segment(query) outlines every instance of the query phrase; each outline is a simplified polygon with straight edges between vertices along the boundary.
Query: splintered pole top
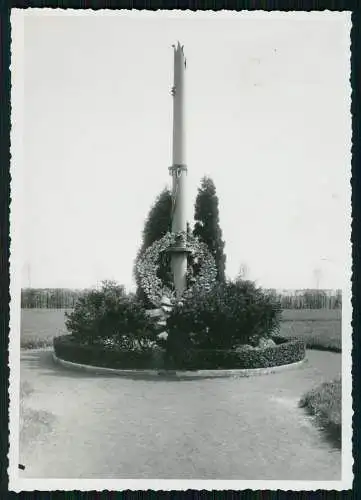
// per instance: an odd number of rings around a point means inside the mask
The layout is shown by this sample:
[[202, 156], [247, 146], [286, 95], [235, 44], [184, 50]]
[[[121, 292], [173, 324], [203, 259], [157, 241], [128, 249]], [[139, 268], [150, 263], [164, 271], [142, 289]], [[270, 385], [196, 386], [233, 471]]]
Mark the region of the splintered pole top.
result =
[[185, 69], [187, 67], [187, 63], [184, 52], [184, 45], [181, 45], [179, 41], [178, 40], [177, 44], [172, 44], [172, 46], [174, 50], [175, 57], [177, 57], [178, 54], [182, 54], [180, 56], [181, 60], [183, 60], [184, 65]]
[[172, 48], [173, 47], [175, 51], [179, 51], [181, 50], [184, 56], [184, 45], [181, 45], [179, 41], [177, 41], [177, 44], [172, 44]]

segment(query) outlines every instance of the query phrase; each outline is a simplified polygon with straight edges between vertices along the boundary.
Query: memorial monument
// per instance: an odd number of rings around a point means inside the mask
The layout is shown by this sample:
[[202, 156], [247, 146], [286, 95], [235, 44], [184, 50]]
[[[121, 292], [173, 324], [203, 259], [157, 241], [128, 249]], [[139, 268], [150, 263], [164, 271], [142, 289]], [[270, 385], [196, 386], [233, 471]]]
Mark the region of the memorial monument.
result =
[[176, 244], [169, 248], [168, 251], [171, 255], [171, 265], [173, 276], [176, 296], [179, 298], [183, 293], [186, 288], [187, 258], [187, 251], [185, 238], [187, 226], [185, 207], [185, 201], [186, 179], [187, 174], [185, 142], [185, 80], [186, 60], [183, 48], [178, 40], [177, 45], [173, 45], [174, 53], [174, 81], [171, 93], [173, 97], [173, 143], [172, 166], [168, 168], [172, 179], [172, 233], [179, 234]]

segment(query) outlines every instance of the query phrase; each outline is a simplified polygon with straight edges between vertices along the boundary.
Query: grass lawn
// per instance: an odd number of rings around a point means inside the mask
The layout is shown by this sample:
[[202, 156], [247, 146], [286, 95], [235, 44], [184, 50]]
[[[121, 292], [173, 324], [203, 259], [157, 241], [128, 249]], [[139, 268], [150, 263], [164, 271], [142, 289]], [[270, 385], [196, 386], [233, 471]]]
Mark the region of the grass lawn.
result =
[[282, 319], [285, 321], [341, 321], [342, 312], [341, 309], [284, 309], [282, 313]]
[[52, 346], [53, 338], [67, 333], [65, 325], [65, 312], [68, 310], [60, 309], [21, 309], [21, 348], [39, 348]]
[[332, 381], [324, 383], [308, 392], [300, 399], [300, 407], [305, 408], [311, 415], [315, 415], [317, 421], [321, 428], [325, 430], [328, 436], [337, 446], [341, 447], [341, 418], [342, 414], [341, 409], [341, 401], [342, 389], [341, 378], [338, 378]]
[[305, 340], [307, 348], [314, 348], [324, 350], [328, 350], [336, 352], [341, 352], [341, 335], [342, 331], [341, 326], [341, 310], [283, 310], [283, 320], [280, 327], [280, 335], [289, 338], [300, 338]]

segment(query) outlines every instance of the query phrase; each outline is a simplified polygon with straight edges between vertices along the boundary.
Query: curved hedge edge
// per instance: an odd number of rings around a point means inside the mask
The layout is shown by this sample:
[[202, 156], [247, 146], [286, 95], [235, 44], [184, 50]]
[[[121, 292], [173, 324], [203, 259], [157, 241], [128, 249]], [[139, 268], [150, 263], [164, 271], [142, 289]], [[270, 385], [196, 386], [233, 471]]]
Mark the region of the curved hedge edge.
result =
[[125, 378], [148, 378], [159, 379], [162, 377], [173, 377], [177, 380], [196, 379], [202, 378], [206, 379], [213, 378], [229, 378], [246, 377], [270, 374], [297, 368], [301, 366], [306, 362], [306, 358], [294, 363], [287, 364], [273, 367], [250, 369], [225, 369], [203, 370], [175, 370], [153, 369], [129, 369], [125, 370], [89, 365], [85, 365], [64, 360], [58, 357], [53, 352], [53, 358], [54, 362], [66, 368], [73, 369], [79, 371], [101, 375], [114, 375], [121, 376]]
[[299, 337], [295, 336], [296, 337], [285, 337], [277, 335], [273, 336], [273, 340], [277, 341], [277, 339], [283, 339], [280, 341], [300, 340], [304, 341], [306, 346], [306, 349], [330, 352], [338, 353], [342, 353], [342, 347], [340, 347], [333, 345], [327, 345], [321, 344], [316, 341], [313, 341], [307, 338], [303, 339]]
[[[305, 342], [298, 340], [291, 340], [278, 337], [275, 345], [262, 349], [240, 350], [221, 350], [193, 349], [182, 352], [172, 368], [180, 371], [197, 370], [232, 369], [253, 369], [270, 368], [289, 364], [300, 361], [306, 357]], [[54, 338], [54, 350], [58, 358], [74, 363], [116, 369], [165, 369], [163, 353], [152, 349], [144, 351], [115, 351], [89, 345], [80, 345], [70, 334]]]
[[314, 344], [310, 344], [306, 342], [306, 349], [313, 350], [323, 351], [337, 353], [342, 353], [342, 349], [341, 347], [333, 346], [326, 346]]
[[228, 350], [222, 350], [192, 349], [186, 352], [186, 357], [182, 360], [184, 369], [212, 369], [216, 368], [221, 369], [252, 369], [271, 368], [286, 365], [300, 361], [306, 357], [306, 351], [304, 341], [296, 339], [291, 340], [279, 337], [275, 339], [276, 345], [263, 348], [264, 349]]
[[[254, 370], [263, 371], [294, 364], [305, 359], [306, 355], [305, 343], [301, 341], [276, 338], [277, 345], [268, 347], [264, 349], [255, 349], [242, 351], [230, 350], [188, 350], [175, 364], [171, 371], [185, 372], [190, 371], [197, 372], [201, 371], [216, 372], [220, 375], [220, 370], [227, 371], [237, 370], [252, 373], [258, 373]], [[165, 369], [164, 360], [164, 353], [150, 349], [146, 351], [135, 352], [123, 351], [114, 351], [87, 345], [78, 344], [70, 334], [54, 338], [54, 349], [56, 357], [66, 362], [87, 366], [95, 367], [99, 369], [106, 368], [112, 370], [136, 370], [157, 371]]]
[[53, 344], [54, 350], [57, 357], [63, 360], [70, 362], [87, 365], [115, 369], [141, 369], [158, 368], [159, 361], [157, 352], [151, 349], [144, 351], [117, 351], [105, 348], [101, 346], [87, 345], [83, 345], [77, 342], [72, 335], [64, 335], [54, 338]]

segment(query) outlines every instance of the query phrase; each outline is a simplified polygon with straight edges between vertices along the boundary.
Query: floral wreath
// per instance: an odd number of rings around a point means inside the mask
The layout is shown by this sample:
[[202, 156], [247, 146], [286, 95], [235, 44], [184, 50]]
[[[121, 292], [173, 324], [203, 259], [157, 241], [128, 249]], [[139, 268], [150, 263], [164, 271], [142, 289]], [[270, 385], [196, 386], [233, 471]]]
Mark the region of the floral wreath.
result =
[[206, 244], [202, 242], [196, 237], [183, 233], [174, 233], [168, 232], [160, 239], [154, 242], [144, 253], [137, 264], [137, 271], [139, 275], [141, 285], [148, 298], [156, 307], [160, 306], [165, 296], [173, 303], [175, 300], [175, 291], [169, 287], [164, 285], [162, 281], [157, 275], [160, 254], [178, 243], [181, 238], [186, 242], [186, 248], [194, 262], [199, 265], [199, 271], [195, 277], [191, 267], [187, 265], [187, 278], [188, 286], [183, 295], [188, 296], [198, 289], [206, 290], [211, 288], [216, 280], [217, 271], [215, 261]]

